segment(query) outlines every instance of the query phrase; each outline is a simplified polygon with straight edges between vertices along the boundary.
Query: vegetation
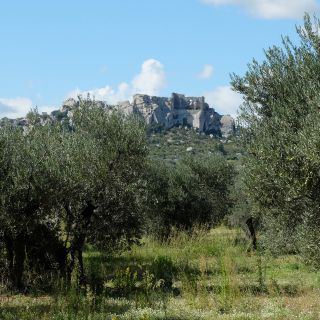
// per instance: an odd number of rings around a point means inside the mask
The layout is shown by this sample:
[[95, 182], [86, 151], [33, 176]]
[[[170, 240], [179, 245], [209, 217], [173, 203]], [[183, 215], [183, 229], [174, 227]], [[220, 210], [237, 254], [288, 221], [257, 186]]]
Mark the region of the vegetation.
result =
[[320, 55], [319, 20], [315, 19], [313, 24], [309, 15], [305, 15], [304, 27], [298, 27], [297, 31], [300, 38], [300, 45], [295, 45], [287, 37], [283, 38], [283, 47], [271, 47], [265, 52], [266, 58], [262, 63], [253, 61], [244, 77], [233, 75], [232, 83], [235, 90], [243, 94], [245, 99], [241, 114], [243, 131], [242, 138], [247, 155], [244, 168], [245, 192], [252, 205], [252, 212], [259, 218], [262, 223], [266, 240], [264, 244], [274, 251], [299, 252], [305, 256], [309, 261], [319, 265], [320, 258], [319, 233], [319, 177], [319, 101], [320, 83], [319, 79]]
[[[76, 284], [81, 285], [86, 283], [83, 259], [83, 250], [87, 243], [104, 252], [120, 250], [137, 243], [145, 231], [156, 233], [151, 226], [157, 224], [162, 236], [169, 237], [172, 227], [191, 230], [195, 224], [207, 224], [211, 226], [219, 222], [227, 212], [230, 205], [228, 198], [229, 187], [232, 182], [232, 168], [220, 159], [186, 159], [161, 172], [161, 165], [153, 164], [153, 160], [147, 158], [147, 150], [145, 128], [141, 121], [133, 116], [125, 116], [116, 111], [106, 111], [102, 106], [98, 106], [90, 99], [80, 101], [79, 107], [73, 111], [72, 122], [42, 124], [36, 110], [28, 114], [29, 124], [24, 130], [8, 124], [0, 128], [1, 154], [1, 200], [0, 205], [1, 233], [3, 262], [2, 273], [8, 288], [23, 291], [30, 286], [45, 286], [50, 289], [51, 281], [61, 278], [66, 287], [72, 286], [72, 276], [76, 273]], [[28, 278], [39, 279], [39, 283], [29, 283]]]
[[131, 250], [118, 254], [108, 255], [92, 250], [87, 251], [84, 258], [88, 282], [86, 286], [63, 293], [57, 284], [55, 293], [49, 295], [39, 292], [29, 295], [17, 295], [3, 294], [0, 299], [0, 318], [5, 320], [12, 319], [27, 320], [36, 319], [140, 319], [179, 319], [183, 320], [204, 319], [303, 319], [318, 319], [320, 313], [319, 294], [320, 290], [319, 273], [302, 263], [300, 256], [286, 255], [276, 257], [258, 252], [253, 254], [246, 251], [248, 241], [241, 230], [232, 230], [222, 227], [210, 231], [198, 229], [191, 235], [181, 232], [175, 233], [163, 244], [151, 238], [144, 238], [141, 246], [134, 245]]
[[241, 157], [243, 151], [237, 142], [237, 137], [230, 137], [230, 139], [221, 139], [211, 135], [206, 135], [188, 127], [173, 128], [169, 130], [157, 132], [152, 131], [148, 133], [148, 140], [150, 147], [150, 156], [154, 159], [169, 162], [176, 162], [181, 159], [191, 155], [194, 156], [200, 155], [201, 156], [218, 154], [222, 155], [231, 162], [237, 162]]
[[140, 183], [139, 177], [143, 168], [146, 151], [144, 129], [138, 120], [113, 113], [109, 114], [101, 108], [93, 106], [91, 100], [82, 103], [79, 109], [75, 111], [71, 131], [66, 131], [61, 125], [40, 125], [37, 121], [37, 114], [33, 113], [34, 121], [27, 132], [14, 127], [6, 126], [1, 129], [1, 201], [0, 205], [1, 233], [7, 260], [6, 267], [9, 286], [18, 289], [24, 289], [23, 277], [24, 269], [27, 265], [31, 272], [43, 275], [47, 270], [58, 269], [60, 275], [70, 282], [76, 261], [79, 265], [78, 274], [80, 284], [84, 279], [82, 252], [87, 240], [99, 248], [107, 249], [132, 243], [141, 235], [142, 230], [137, 197]]
[[163, 239], [169, 238], [172, 228], [191, 231], [193, 227], [198, 225], [210, 227], [218, 224], [229, 212], [231, 207], [230, 190], [234, 175], [233, 167], [220, 155], [211, 155], [205, 156], [187, 157], [173, 165], [157, 161], [152, 161], [147, 171], [147, 200], [146, 211], [148, 218], [149, 232]]
[[115, 110], [107, 110], [90, 99], [80, 99], [79, 107], [57, 114], [58, 122], [43, 121], [35, 109], [28, 114], [28, 126], [23, 129], [7, 121], [2, 122], [0, 129], [0, 319], [142, 319], [319, 319], [320, 266], [320, 199], [318, 190], [320, 183], [320, 118], [319, 113], [320, 93], [320, 21], [306, 15], [304, 26], [296, 28], [301, 40], [298, 46], [283, 37], [283, 46], [267, 49], [265, 61], [259, 63], [254, 60], [244, 76], [232, 75], [232, 87], [244, 96], [241, 117], [240, 136], [227, 140], [205, 135], [186, 127], [164, 131], [160, 128], [147, 128], [137, 117], [124, 115]]

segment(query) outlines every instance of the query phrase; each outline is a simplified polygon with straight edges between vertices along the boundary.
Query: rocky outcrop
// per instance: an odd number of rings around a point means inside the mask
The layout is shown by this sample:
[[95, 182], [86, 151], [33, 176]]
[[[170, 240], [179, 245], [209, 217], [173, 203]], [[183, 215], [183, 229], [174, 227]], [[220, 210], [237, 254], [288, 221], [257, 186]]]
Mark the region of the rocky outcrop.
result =
[[[140, 114], [149, 125], [160, 125], [167, 129], [178, 126], [189, 126], [207, 134], [212, 134], [227, 137], [234, 134], [234, 120], [229, 116], [221, 116], [212, 108], [206, 103], [204, 97], [187, 97], [181, 94], [173, 93], [171, 97], [172, 98], [151, 96], [139, 94], [134, 96], [132, 104], [128, 103], [124, 107], [123, 103], [120, 107], [121, 109]], [[228, 117], [228, 121], [221, 121], [224, 117]], [[233, 120], [233, 126], [231, 123]]]
[[[202, 133], [228, 138], [235, 133], [235, 124], [233, 118], [227, 115], [223, 116], [219, 114], [205, 102], [204, 97], [187, 97], [181, 94], [172, 93], [171, 97], [161, 97], [138, 94], [134, 95], [132, 102], [127, 101], [119, 102], [116, 106], [112, 106], [103, 101], [94, 101], [95, 104], [104, 108], [107, 110], [116, 109], [120, 110], [126, 114], [138, 114], [145, 120], [148, 125], [161, 127], [165, 129], [169, 129], [175, 127], [180, 126], [193, 128]], [[73, 116], [73, 110], [79, 105], [79, 101], [71, 98], [64, 101], [60, 109], [54, 111], [50, 114], [42, 113], [40, 122], [45, 123], [52, 121], [65, 121], [69, 122]], [[23, 118], [13, 120], [3, 119], [1, 121], [9, 121], [19, 126], [26, 127], [28, 120]]]
[[233, 118], [229, 115], [223, 115], [220, 120], [220, 124], [221, 136], [225, 138], [227, 138], [235, 134], [235, 122]]

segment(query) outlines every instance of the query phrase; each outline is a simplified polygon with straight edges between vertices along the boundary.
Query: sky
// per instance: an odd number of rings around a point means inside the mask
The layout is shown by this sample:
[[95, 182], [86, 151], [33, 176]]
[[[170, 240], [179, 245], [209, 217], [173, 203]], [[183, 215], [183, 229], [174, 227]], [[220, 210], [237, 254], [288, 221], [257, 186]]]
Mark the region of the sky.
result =
[[242, 97], [230, 89], [230, 73], [244, 74], [253, 58], [262, 61], [265, 49], [273, 45], [281, 45], [281, 35], [287, 35], [295, 41], [297, 37], [295, 30], [295, 25], [301, 25], [304, 12], [318, 15], [320, 11], [320, 0], [89, 0], [57, 0], [53, 1], [33, 0], [0, 0], [0, 117], [6, 116], [11, 118], [22, 117], [33, 107], [37, 107], [40, 112], [48, 112], [54, 109], [58, 109], [66, 98], [89, 93], [97, 100], [105, 100], [110, 103], [132, 99], [133, 94], [140, 93], [164, 96], [170, 96], [172, 92], [182, 93], [188, 96], [205, 96], [207, 102], [220, 113], [235, 115]]

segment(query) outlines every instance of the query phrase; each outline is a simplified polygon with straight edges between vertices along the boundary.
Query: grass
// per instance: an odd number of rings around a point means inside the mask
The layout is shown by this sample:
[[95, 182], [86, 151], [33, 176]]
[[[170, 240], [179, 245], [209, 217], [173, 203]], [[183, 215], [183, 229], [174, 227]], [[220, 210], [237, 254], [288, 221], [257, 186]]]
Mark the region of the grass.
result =
[[51, 294], [19, 295], [4, 293], [0, 296], [0, 320], [17, 319], [21, 320], [46, 319], [108, 319], [112, 320], [129, 319], [153, 320], [158, 319], [176, 320], [193, 319], [320, 319], [320, 273], [305, 265], [297, 255], [274, 257], [265, 253], [257, 253], [247, 252], [248, 242], [241, 230], [229, 229], [223, 226], [209, 231], [197, 230], [191, 236], [180, 232], [174, 233], [165, 244], [149, 238], [144, 239], [142, 245], [133, 247], [132, 250], [117, 255], [109, 256], [93, 250], [86, 252], [85, 258], [86, 272], [88, 276], [88, 285], [80, 289], [73, 289], [64, 294], [58, 288]]

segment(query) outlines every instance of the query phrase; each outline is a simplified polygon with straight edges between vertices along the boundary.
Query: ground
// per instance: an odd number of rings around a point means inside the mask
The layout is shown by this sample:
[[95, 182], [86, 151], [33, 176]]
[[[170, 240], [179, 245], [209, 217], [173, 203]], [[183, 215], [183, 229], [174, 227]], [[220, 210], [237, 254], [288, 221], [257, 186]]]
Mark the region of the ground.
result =
[[54, 292], [50, 294], [41, 292], [31, 294], [19, 295], [2, 291], [0, 298], [0, 320], [17, 319], [21, 320], [32, 319], [110, 319], [114, 320], [127, 319], [165, 319], [169, 320], [188, 319], [320, 319], [320, 273], [303, 263], [299, 256], [292, 255], [275, 257], [265, 252], [248, 252], [249, 242], [242, 230], [219, 227], [209, 231], [197, 230], [192, 235], [179, 232], [175, 234], [165, 244], [149, 238], [144, 239], [142, 245], [133, 246], [132, 250], [115, 255], [106, 255], [88, 247], [85, 258], [88, 284], [80, 290], [73, 289], [64, 294], [58, 284]]

